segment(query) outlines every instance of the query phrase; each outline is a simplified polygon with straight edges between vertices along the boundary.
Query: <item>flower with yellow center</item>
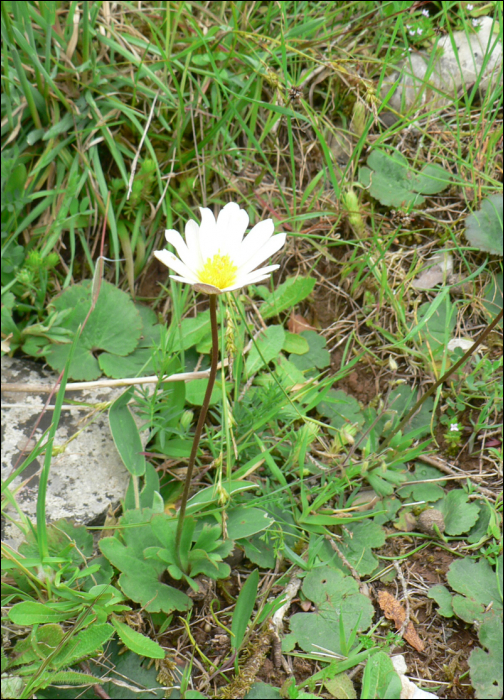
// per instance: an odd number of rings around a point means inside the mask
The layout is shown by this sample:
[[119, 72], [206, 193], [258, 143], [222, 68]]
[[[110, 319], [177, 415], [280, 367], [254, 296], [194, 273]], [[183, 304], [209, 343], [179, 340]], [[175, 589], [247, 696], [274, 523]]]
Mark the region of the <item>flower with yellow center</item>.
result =
[[165, 230], [166, 239], [176, 250], [178, 257], [166, 250], [153, 252], [157, 259], [177, 273], [170, 276], [175, 280], [193, 285], [196, 290], [210, 294], [218, 294], [239, 289], [249, 284], [260, 282], [267, 278], [272, 271], [277, 269], [280, 265], [271, 265], [256, 269], [262, 263], [283, 247], [286, 237], [284, 233], [274, 235], [274, 225], [271, 219], [260, 222], [254, 226], [244, 239], [244, 235], [249, 221], [248, 213], [232, 202], [225, 205], [216, 219], [209, 208], [200, 208], [202, 221], [200, 225], [190, 219], [185, 226], [185, 241], [176, 230]]

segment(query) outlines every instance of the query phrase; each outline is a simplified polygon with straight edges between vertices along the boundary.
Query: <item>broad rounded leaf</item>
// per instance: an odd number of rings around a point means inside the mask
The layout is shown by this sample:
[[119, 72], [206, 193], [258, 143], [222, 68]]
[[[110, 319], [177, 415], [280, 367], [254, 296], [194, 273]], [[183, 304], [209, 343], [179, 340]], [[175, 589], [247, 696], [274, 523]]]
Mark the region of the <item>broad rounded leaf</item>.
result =
[[[69, 373], [72, 378], [87, 381], [93, 380], [102, 375], [95, 353], [102, 350], [125, 357], [136, 348], [141, 333], [142, 321], [139, 312], [128, 295], [103, 279], [101, 284], [100, 293], [95, 306], [77, 342]], [[92, 291], [92, 281], [85, 281], [66, 290], [52, 302], [57, 311], [71, 310], [70, 314], [64, 318], [62, 326], [71, 331], [76, 332], [85, 319], [91, 307]], [[55, 344], [48, 347], [45, 358], [54, 370], [61, 371], [65, 365], [70, 352], [71, 344], [59, 345]]]
[[435, 507], [443, 513], [446, 533], [451, 536], [457, 536], [467, 532], [472, 528], [478, 519], [480, 508], [476, 503], [468, 503], [469, 497], [462, 489], [454, 489], [447, 494], [444, 499], [436, 503]]
[[502, 193], [498, 193], [493, 195], [482, 201], [480, 210], [469, 215], [466, 220], [466, 230], [465, 235], [471, 245], [477, 249], [497, 255], [503, 256], [503, 210]]
[[422, 194], [431, 195], [442, 191], [449, 185], [450, 174], [439, 165], [429, 163], [418, 173], [413, 170], [404, 156], [397, 152], [389, 154], [379, 150], [373, 150], [367, 160], [367, 166], [359, 169], [359, 179], [364, 186], [369, 188], [370, 194], [386, 206], [405, 207], [418, 206], [425, 201]]
[[471, 681], [476, 693], [476, 698], [497, 699], [503, 697], [503, 647], [502, 620], [496, 617], [483, 623], [478, 634], [481, 644], [488, 649], [488, 653], [480, 648], [474, 649], [469, 658], [469, 665], [471, 673]]
[[367, 597], [358, 592], [358, 586], [351, 576], [346, 576], [340, 571], [325, 567], [318, 567], [306, 575], [302, 589], [305, 596], [317, 605], [317, 613], [297, 613], [290, 617], [291, 636], [303, 650], [312, 653], [329, 650], [338, 654], [342, 653], [340, 640], [339, 623], [341, 617], [347, 641], [355, 627], [362, 631], [367, 629], [371, 623], [374, 612], [372, 604]]

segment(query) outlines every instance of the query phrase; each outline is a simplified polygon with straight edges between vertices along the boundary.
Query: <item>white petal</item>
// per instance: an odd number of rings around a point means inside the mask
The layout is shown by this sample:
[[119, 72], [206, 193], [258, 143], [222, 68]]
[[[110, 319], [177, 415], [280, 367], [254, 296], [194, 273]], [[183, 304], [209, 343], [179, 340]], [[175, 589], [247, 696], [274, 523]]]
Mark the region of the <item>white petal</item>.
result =
[[251, 279], [247, 278], [240, 281], [240, 283], [226, 288], [221, 291], [228, 292], [237, 290], [245, 287], [250, 284], [254, 284], [261, 281], [268, 279], [269, 275], [264, 276], [259, 276], [261, 277]]
[[286, 233], [278, 234], [269, 239], [258, 251], [255, 255], [244, 261], [242, 265], [238, 268], [237, 277], [241, 277], [243, 275], [248, 273], [253, 270], [259, 265], [269, 258], [281, 248], [282, 248], [285, 243], [286, 237]]
[[197, 280], [196, 274], [189, 269], [186, 265], [173, 254], [166, 250], [154, 251], [154, 254], [157, 259], [165, 265], [184, 277], [190, 279]]
[[246, 275], [239, 279], [243, 279], [245, 284], [254, 284], [259, 281], [270, 278], [272, 272], [280, 267], [280, 265], [272, 265], [255, 271]]
[[268, 279], [270, 276], [271, 272], [279, 268], [281, 265], [272, 265], [260, 269], [241, 277], [237, 279], [237, 283], [230, 287], [225, 288], [223, 291], [227, 292], [242, 288], [250, 284], [254, 284], [261, 281]]
[[219, 247], [217, 237], [217, 225], [213, 213], [209, 208], [200, 208], [202, 220], [199, 230], [199, 244], [203, 262], [210, 258], [213, 258], [218, 251]]
[[190, 220], [186, 223], [185, 230], [186, 243], [190, 253], [194, 258], [196, 262], [196, 269], [200, 269], [202, 266], [202, 260], [199, 239], [199, 226], [196, 221]]
[[166, 230], [165, 235], [166, 241], [174, 247], [183, 263], [190, 269], [197, 269], [197, 258], [192, 255], [181, 235], [175, 230]]
[[220, 249], [222, 254], [233, 254], [235, 250], [240, 244], [249, 222], [249, 218], [247, 213], [244, 209], [240, 209], [239, 205], [233, 202], [229, 202], [220, 212], [217, 221], [217, 225]]
[[192, 286], [193, 285], [197, 283], [192, 279], [187, 279], [187, 278], [176, 275], [170, 275], [170, 278], [175, 280], [181, 282], [188, 284]]
[[257, 253], [261, 249], [274, 233], [274, 224], [270, 218], [255, 225], [243, 241], [235, 256], [235, 264], [239, 267], [243, 265]]

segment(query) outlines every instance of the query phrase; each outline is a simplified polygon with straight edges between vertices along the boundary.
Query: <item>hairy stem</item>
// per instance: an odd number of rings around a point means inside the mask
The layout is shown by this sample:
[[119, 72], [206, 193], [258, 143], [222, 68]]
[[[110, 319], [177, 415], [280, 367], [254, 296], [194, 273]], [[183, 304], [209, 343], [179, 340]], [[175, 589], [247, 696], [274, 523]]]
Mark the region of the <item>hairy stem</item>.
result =
[[209, 295], [210, 303], [210, 313], [212, 340], [212, 346], [211, 365], [208, 383], [206, 391], [195, 432], [191, 451], [188, 464], [187, 471], [178, 518], [178, 522], [176, 534], [175, 547], [178, 561], [178, 565], [182, 570], [180, 558], [180, 545], [186, 508], [196, 456], [201, 436], [209, 405], [212, 392], [216, 377], [218, 361], [218, 334], [216, 309], [217, 301], [215, 294]]

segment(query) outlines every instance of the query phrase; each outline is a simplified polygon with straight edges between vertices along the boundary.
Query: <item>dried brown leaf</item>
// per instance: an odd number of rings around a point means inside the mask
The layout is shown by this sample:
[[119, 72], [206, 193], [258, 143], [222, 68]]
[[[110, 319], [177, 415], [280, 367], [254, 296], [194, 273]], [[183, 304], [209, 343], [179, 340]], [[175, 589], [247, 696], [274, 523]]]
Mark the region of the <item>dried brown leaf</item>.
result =
[[312, 326], [308, 322], [302, 315], [292, 312], [288, 323], [288, 330], [292, 333], [299, 334], [303, 331], [310, 330], [317, 330]]
[[[406, 611], [393, 595], [386, 591], [382, 590], [378, 592], [378, 602], [386, 618], [394, 621], [397, 630], [400, 630], [406, 618]], [[418, 635], [411, 621], [410, 620], [402, 637], [414, 648], [420, 652], [424, 651], [424, 644]]]

